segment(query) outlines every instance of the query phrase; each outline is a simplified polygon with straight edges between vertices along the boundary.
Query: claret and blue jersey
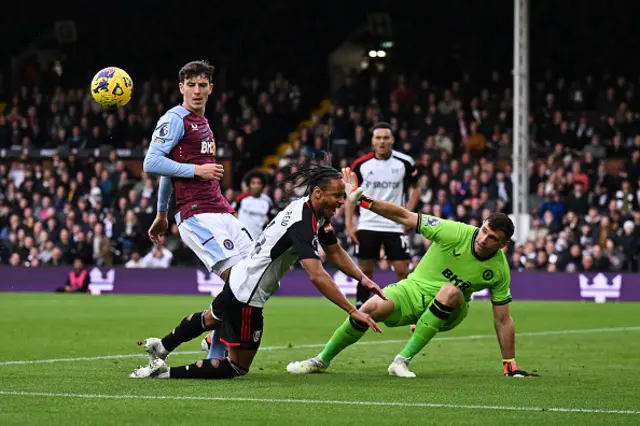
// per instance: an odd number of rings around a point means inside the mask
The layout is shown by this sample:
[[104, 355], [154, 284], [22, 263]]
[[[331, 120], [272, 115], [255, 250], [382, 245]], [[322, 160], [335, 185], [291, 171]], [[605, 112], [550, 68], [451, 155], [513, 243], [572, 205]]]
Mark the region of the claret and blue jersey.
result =
[[175, 187], [176, 217], [178, 223], [196, 214], [203, 213], [230, 213], [234, 211], [221, 193], [219, 182], [215, 180], [202, 180], [195, 178], [195, 165], [215, 163], [216, 146], [213, 134], [206, 118], [190, 112], [184, 106], [180, 105], [169, 110], [158, 122], [152, 136], [150, 146], [144, 162], [145, 172], [162, 175], [157, 206], [160, 211], [166, 211], [173, 187]]

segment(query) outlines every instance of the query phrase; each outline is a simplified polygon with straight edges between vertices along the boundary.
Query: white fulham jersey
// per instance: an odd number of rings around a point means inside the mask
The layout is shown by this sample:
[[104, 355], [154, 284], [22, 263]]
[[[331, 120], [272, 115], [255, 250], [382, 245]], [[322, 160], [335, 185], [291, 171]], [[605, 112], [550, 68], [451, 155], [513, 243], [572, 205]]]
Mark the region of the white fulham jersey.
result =
[[[409, 188], [417, 181], [418, 175], [414, 160], [408, 155], [393, 150], [390, 157], [384, 160], [376, 159], [373, 152], [359, 158], [352, 164], [352, 169], [357, 175], [359, 186], [364, 188], [364, 193], [373, 198], [403, 206], [405, 205]], [[403, 226], [361, 207], [358, 229], [373, 231], [403, 233]]]
[[265, 220], [268, 216], [273, 204], [269, 196], [261, 193], [258, 197], [253, 196], [247, 192], [237, 197], [232, 206], [238, 214], [238, 218], [246, 227], [253, 240], [256, 240], [261, 234], [265, 224]]
[[264, 303], [279, 289], [281, 279], [291, 268], [298, 259], [319, 259], [318, 244], [329, 245], [336, 244], [337, 240], [330, 223], [327, 219], [316, 217], [307, 196], [292, 202], [269, 223], [255, 243], [251, 254], [232, 268], [229, 279], [229, 285], [238, 301], [242, 302], [254, 307], [263, 307]]

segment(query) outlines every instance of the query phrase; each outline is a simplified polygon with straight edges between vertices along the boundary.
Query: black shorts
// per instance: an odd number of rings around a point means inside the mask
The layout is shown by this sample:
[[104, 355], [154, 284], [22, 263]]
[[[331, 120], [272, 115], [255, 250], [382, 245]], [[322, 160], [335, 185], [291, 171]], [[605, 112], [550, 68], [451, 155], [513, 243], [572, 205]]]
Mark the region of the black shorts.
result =
[[220, 340], [229, 347], [239, 347], [243, 349], [248, 349], [257, 350], [260, 345], [263, 332], [263, 308], [253, 307], [238, 301], [227, 283], [225, 283], [222, 292], [211, 302], [211, 309], [215, 318], [221, 321], [216, 329], [216, 333]]
[[360, 244], [356, 248], [356, 255], [358, 259], [367, 260], [379, 260], [380, 256], [380, 250], [382, 244], [385, 250], [386, 259], [390, 261], [406, 260], [410, 260], [410, 253], [409, 240], [408, 236], [402, 233], [364, 230], [359, 230], [357, 236]]

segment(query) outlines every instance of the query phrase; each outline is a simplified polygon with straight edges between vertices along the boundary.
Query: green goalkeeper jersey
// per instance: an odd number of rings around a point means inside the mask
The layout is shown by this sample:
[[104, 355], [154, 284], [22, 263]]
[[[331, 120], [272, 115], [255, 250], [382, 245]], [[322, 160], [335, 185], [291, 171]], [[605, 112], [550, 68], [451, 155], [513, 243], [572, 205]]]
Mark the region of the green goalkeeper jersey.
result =
[[449, 283], [456, 285], [462, 292], [466, 301], [470, 301], [472, 293], [488, 288], [493, 304], [505, 304], [511, 302], [510, 285], [510, 269], [504, 253], [501, 249], [494, 255], [487, 259], [482, 259], [475, 253], [474, 246], [475, 238], [480, 229], [473, 226], [428, 215], [419, 214], [417, 229], [424, 237], [432, 241], [432, 244], [414, 271], [407, 278], [418, 285], [425, 294], [435, 295], [444, 284]]

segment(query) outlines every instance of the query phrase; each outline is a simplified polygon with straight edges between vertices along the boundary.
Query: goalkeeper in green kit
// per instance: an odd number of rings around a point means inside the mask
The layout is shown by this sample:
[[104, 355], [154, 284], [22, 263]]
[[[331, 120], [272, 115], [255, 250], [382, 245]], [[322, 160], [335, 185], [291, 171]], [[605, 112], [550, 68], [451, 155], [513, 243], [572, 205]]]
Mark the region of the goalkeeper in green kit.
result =
[[[416, 324], [414, 333], [404, 348], [394, 359], [388, 369], [389, 375], [408, 378], [416, 376], [409, 368], [409, 363], [429, 342], [440, 331], [448, 331], [459, 325], [467, 315], [472, 293], [488, 288], [491, 295], [496, 333], [501, 350], [504, 375], [516, 377], [536, 376], [517, 369], [515, 358], [515, 333], [513, 321], [509, 312], [509, 304], [512, 300], [510, 292], [510, 269], [502, 249], [514, 234], [514, 226], [507, 214], [493, 213], [483, 223], [480, 228], [427, 215], [414, 213], [394, 204], [370, 198], [363, 194], [363, 189], [358, 187], [357, 179], [352, 171], [346, 168], [343, 172], [347, 195], [352, 203], [408, 227], [413, 227], [433, 243], [414, 271], [404, 280], [386, 287], [383, 291], [388, 300], [375, 296], [366, 302], [359, 310], [368, 314], [377, 322], [381, 322], [390, 327], [398, 327]], [[348, 346], [357, 342], [364, 334], [368, 327], [348, 318], [335, 332], [320, 354], [314, 358], [290, 363], [286, 369], [293, 374], [317, 373], [326, 370], [333, 359]]]

